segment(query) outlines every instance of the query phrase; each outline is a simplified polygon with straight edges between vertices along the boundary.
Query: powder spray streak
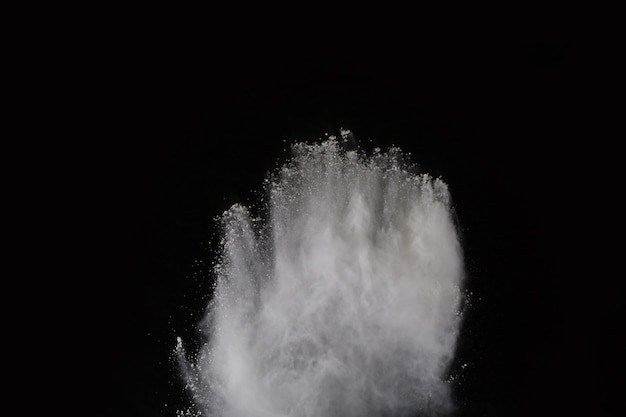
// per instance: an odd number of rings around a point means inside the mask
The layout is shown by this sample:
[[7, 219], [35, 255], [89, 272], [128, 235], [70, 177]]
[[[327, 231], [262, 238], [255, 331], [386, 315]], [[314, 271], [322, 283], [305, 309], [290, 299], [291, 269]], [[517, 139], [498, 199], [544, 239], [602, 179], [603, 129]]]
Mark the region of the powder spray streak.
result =
[[448, 188], [441, 180], [411, 173], [400, 150], [396, 148], [367, 157], [357, 151], [344, 151], [334, 138], [318, 145], [295, 144], [293, 159], [265, 183], [268, 193], [268, 220], [252, 219], [247, 209], [237, 204], [223, 214], [223, 255], [216, 269], [217, 281], [215, 293], [203, 325], [209, 340], [193, 360], [187, 359], [180, 340], [177, 348], [187, 385], [193, 395], [198, 415], [226, 417], [336, 417], [399, 416], [418, 414], [437, 415], [452, 411], [449, 386], [444, 377], [453, 356], [460, 322], [460, 306], [463, 269], [461, 248], [450, 212]]

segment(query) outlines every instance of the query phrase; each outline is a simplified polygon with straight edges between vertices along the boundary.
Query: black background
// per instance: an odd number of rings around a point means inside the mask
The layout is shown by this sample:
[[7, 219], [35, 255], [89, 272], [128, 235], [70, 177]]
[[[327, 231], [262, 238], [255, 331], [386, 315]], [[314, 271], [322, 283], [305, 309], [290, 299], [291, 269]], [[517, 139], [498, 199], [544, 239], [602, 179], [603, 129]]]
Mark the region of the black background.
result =
[[455, 391], [460, 416], [565, 415], [573, 411], [607, 415], [614, 390], [608, 379], [618, 339], [606, 320], [615, 312], [616, 275], [599, 267], [612, 253], [594, 231], [608, 228], [613, 198], [602, 190], [603, 178], [612, 174], [609, 152], [599, 144], [594, 97], [602, 82], [594, 46], [583, 38], [560, 33], [526, 36], [452, 34], [370, 26], [351, 21], [331, 30], [320, 23], [299, 31], [297, 22], [289, 27], [244, 26], [247, 31], [159, 26], [159, 30], [136, 33], [118, 52], [101, 81], [111, 88], [102, 114], [118, 126], [101, 142], [102, 155], [110, 155], [101, 173], [107, 192], [101, 202], [110, 227], [103, 261], [109, 274], [103, 289], [105, 328], [112, 330], [98, 343], [107, 349], [107, 411], [116, 416], [170, 416], [188, 404], [172, 356], [177, 335], [192, 341], [211, 290], [210, 265], [217, 248], [216, 216], [235, 203], [253, 204], [266, 173], [288, 157], [290, 143], [339, 133], [340, 126], [351, 130], [365, 150], [395, 144], [411, 154], [423, 171], [442, 177], [449, 185], [462, 232], [471, 301], [466, 314], [454, 370], [467, 363]]

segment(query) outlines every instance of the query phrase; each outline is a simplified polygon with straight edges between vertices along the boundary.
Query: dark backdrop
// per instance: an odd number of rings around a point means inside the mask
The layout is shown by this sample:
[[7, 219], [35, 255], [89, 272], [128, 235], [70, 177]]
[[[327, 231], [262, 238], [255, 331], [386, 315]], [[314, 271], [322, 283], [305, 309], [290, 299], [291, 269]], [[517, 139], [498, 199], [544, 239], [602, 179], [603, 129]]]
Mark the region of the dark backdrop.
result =
[[177, 335], [191, 341], [211, 291], [210, 265], [217, 247], [215, 218], [235, 202], [254, 203], [266, 173], [288, 157], [288, 144], [338, 133], [340, 127], [350, 129], [365, 149], [397, 145], [411, 154], [422, 170], [443, 178], [449, 184], [462, 232], [471, 301], [466, 314], [455, 367], [468, 364], [455, 390], [460, 416], [563, 415], [576, 410], [602, 416], [612, 395], [608, 379], [614, 333], [604, 320], [614, 312], [614, 275], [595, 266], [602, 263], [604, 240], [591, 238], [593, 229], [604, 227], [607, 199], [598, 186], [610, 166], [598, 160], [603, 153], [595, 139], [590, 100], [598, 81], [592, 73], [593, 45], [567, 35], [502, 37], [494, 33], [486, 37], [437, 34], [426, 36], [405, 30], [382, 34], [357, 27], [340, 37], [319, 36], [323, 29], [303, 37], [262, 31], [238, 35], [220, 30], [141, 33], [125, 46], [109, 81], [116, 91], [104, 114], [122, 125], [102, 145], [112, 157], [102, 175], [109, 190], [104, 204], [112, 235], [104, 253], [110, 273], [102, 292], [108, 296], [103, 313], [109, 332], [100, 342], [108, 351], [110, 381], [105, 404], [114, 416], [174, 416], [176, 409], [188, 405], [172, 356]]

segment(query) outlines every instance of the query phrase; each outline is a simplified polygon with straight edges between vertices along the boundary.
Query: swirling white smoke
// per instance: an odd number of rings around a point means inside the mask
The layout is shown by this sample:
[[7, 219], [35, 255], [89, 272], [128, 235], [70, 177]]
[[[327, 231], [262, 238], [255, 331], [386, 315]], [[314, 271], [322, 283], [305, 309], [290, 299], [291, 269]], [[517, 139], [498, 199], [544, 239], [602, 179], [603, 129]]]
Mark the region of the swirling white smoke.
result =
[[359, 151], [343, 151], [339, 142], [333, 138], [322, 143], [294, 145], [294, 158], [265, 183], [268, 192], [267, 221], [252, 217], [247, 208], [237, 204], [223, 214], [223, 254], [215, 270], [217, 278], [215, 293], [203, 323], [208, 339], [192, 360], [187, 358], [179, 339], [178, 351], [185, 379], [199, 415], [226, 417], [348, 417], [445, 414], [452, 409], [450, 387], [445, 377], [454, 354], [460, 319], [461, 286], [463, 277], [462, 253], [450, 209], [447, 185], [439, 179], [411, 173], [404, 154], [396, 148], [366, 156]]

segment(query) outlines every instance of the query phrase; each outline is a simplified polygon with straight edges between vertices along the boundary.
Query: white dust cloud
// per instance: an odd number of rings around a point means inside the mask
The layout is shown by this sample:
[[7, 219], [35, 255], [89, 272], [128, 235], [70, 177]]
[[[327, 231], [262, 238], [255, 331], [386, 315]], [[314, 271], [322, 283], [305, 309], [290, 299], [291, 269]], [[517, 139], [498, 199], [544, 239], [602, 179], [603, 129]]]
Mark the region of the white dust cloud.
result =
[[419, 412], [429, 415], [445, 414], [453, 409], [446, 374], [454, 352], [460, 321], [461, 284], [463, 276], [462, 254], [449, 204], [449, 193], [444, 181], [408, 172], [404, 155], [395, 147], [384, 153], [377, 150], [368, 157], [357, 151], [344, 152], [333, 137], [322, 144], [295, 144], [293, 159], [265, 183], [268, 192], [267, 219], [253, 218], [247, 208], [237, 204], [223, 214], [223, 255], [215, 270], [218, 282], [203, 325], [209, 340], [192, 359], [187, 359], [180, 340], [177, 348], [187, 384], [199, 415], [226, 417], [340, 417], [401, 416]]

